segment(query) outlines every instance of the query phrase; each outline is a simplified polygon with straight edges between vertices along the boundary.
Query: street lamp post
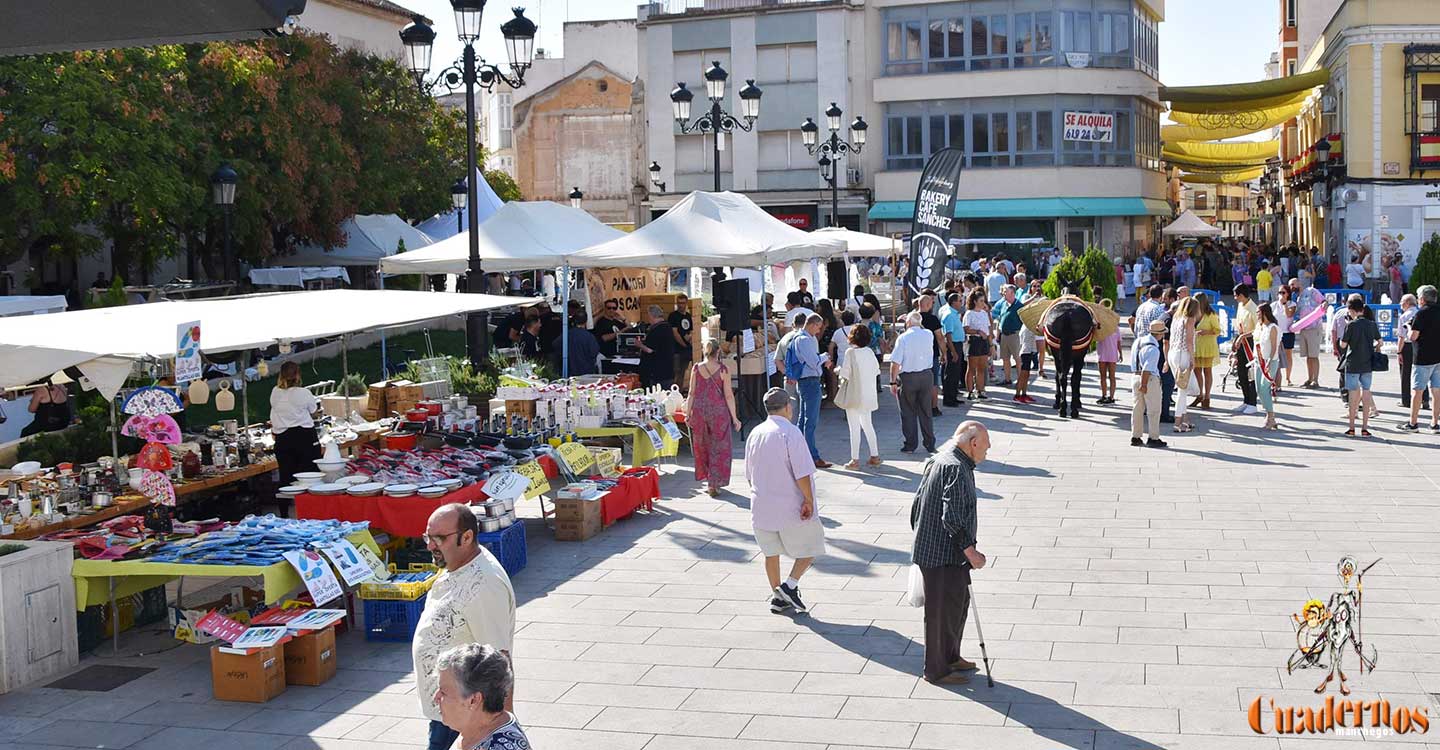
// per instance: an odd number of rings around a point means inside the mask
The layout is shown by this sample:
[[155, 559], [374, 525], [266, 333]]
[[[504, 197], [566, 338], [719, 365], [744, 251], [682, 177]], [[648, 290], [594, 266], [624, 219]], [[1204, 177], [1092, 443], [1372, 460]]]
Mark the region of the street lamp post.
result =
[[464, 211], [468, 202], [468, 189], [467, 180], [462, 177], [452, 185], [451, 190], [452, 206], [456, 209], [457, 223], [457, 234], [464, 232]]
[[810, 117], [800, 127], [803, 143], [811, 155], [819, 154], [818, 164], [821, 175], [831, 189], [831, 205], [830, 226], [839, 226], [838, 215], [838, 174], [840, 158], [849, 153], [860, 153], [865, 145], [868, 125], [859, 115], [849, 126], [850, 141], [843, 140], [838, 136], [843, 112], [834, 101], [824, 112], [829, 137], [824, 141], [818, 141], [819, 127]]
[[583, 193], [577, 186], [572, 189], [568, 196], [571, 207], [575, 209], [579, 209], [583, 198]]
[[[737, 129], [750, 133], [758, 116], [762, 92], [750, 78], [738, 92], [740, 103], [740, 120], [722, 109], [728, 75], [718, 61], [713, 61], [711, 68], [705, 71], [704, 76], [707, 96], [711, 103], [710, 110], [691, 122], [690, 116], [694, 93], [689, 90], [685, 82], [678, 82], [670, 94], [674, 118], [682, 133], [710, 133], [714, 136], [712, 144], [714, 172], [713, 189], [718, 193], [721, 189], [720, 167], [723, 138], [725, 133], [732, 133]], [[658, 173], [657, 164], [651, 164], [652, 180]]]
[[650, 176], [650, 182], [652, 186], [656, 188], [662, 193], [666, 192], [667, 184], [659, 179], [662, 169], [656, 160], [652, 162], [648, 169]]
[[231, 216], [239, 174], [227, 163], [222, 163], [211, 176], [213, 202], [222, 209], [224, 238], [224, 266], [228, 274], [233, 273], [238, 276], [238, 266], [233, 256], [232, 244]]
[[[532, 62], [537, 25], [525, 17], [521, 8], [514, 8], [514, 16], [500, 27], [505, 40], [510, 74], [478, 57], [474, 45], [480, 34], [481, 20], [486, 0], [449, 0], [454, 12], [459, 40], [464, 44], [462, 57], [428, 82], [424, 79], [430, 68], [435, 32], [421, 15], [412, 16], [412, 22], [398, 33], [408, 56], [407, 65], [421, 91], [427, 93], [440, 87], [452, 93], [463, 89], [465, 93], [467, 148], [466, 193], [467, 223], [470, 228], [467, 286], [471, 293], [484, 293], [484, 274], [479, 253], [479, 236], [474, 230], [478, 223], [477, 180], [471, 177], [478, 173], [475, 93], [477, 86], [489, 90], [502, 83], [513, 88], [523, 87], [525, 74]], [[488, 315], [482, 311], [467, 316], [467, 352], [471, 362], [477, 366], [489, 355]]]

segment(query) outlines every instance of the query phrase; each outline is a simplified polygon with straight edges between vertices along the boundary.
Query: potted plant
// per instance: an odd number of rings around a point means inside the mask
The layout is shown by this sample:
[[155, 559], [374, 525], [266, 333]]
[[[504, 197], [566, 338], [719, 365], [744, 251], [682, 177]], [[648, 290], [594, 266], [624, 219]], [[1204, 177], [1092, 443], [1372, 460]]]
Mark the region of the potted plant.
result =
[[368, 407], [368, 387], [362, 374], [352, 373], [340, 381], [334, 393], [319, 398], [322, 408], [327, 415], [342, 417], [348, 416], [349, 412], [364, 412]]

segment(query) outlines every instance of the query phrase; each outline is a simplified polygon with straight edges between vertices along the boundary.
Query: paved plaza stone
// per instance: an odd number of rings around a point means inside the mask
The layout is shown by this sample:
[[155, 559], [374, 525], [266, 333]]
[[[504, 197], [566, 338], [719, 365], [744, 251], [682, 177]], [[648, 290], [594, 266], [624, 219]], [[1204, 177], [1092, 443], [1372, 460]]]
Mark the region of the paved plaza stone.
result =
[[[1376, 401], [1384, 411], [1370, 440], [1344, 438], [1344, 414], [1333, 391], [1287, 390], [1279, 401], [1281, 432], [1261, 431], [1262, 417], [1229, 416], [1238, 399], [1233, 381], [1189, 435], [1167, 435], [1169, 450], [1129, 447], [1129, 391], [1122, 386], [1118, 405], [1099, 407], [1092, 368], [1086, 374], [1085, 412], [1077, 422], [1054, 417], [1048, 384], [1037, 387], [1038, 406], [1017, 406], [996, 386], [987, 402], [945, 412], [936, 429], [947, 436], [964, 417], [988, 425], [994, 444], [980, 471], [979, 547], [991, 561], [973, 580], [996, 685], [933, 686], [922, 681], [922, 612], [903, 603], [909, 552], [908, 510], [923, 456], [899, 454], [898, 411], [887, 396], [876, 418], [887, 464], [871, 471], [821, 471], [817, 490], [830, 553], [802, 581], [810, 616], [770, 615], [764, 574], [750, 531], [747, 490], [738, 458], [730, 490], [713, 500], [695, 483], [686, 459], [664, 466], [665, 501], [583, 543], [555, 542], [529, 507], [529, 565], [517, 578], [516, 711], [537, 749], [554, 750], [848, 750], [852, 748], [1287, 750], [1339, 747], [1440, 747], [1440, 728], [1391, 736], [1277, 735], [1269, 725], [1268, 706], [1320, 706], [1318, 670], [1285, 672], [1296, 638], [1290, 617], [1309, 598], [1327, 599], [1337, 587], [1335, 564], [1346, 553], [1375, 566], [1365, 578], [1363, 636], [1378, 652], [1379, 670], [1363, 674], [1347, 659], [1352, 698], [1422, 708], [1440, 721], [1440, 530], [1440, 435], [1398, 433], [1397, 374], [1380, 374]], [[369, 643], [352, 633], [339, 639], [340, 674], [324, 687], [293, 687], [266, 705], [212, 701], [206, 649], [154, 635], [127, 634], [120, 658], [108, 658], [108, 645], [83, 661], [153, 667], [157, 670], [107, 693], [35, 688], [0, 698], [0, 746], [10, 750], [74, 747], [217, 750], [374, 750], [424, 747], [426, 731], [414, 694], [408, 644]], [[820, 431], [822, 453], [838, 465], [849, 457], [843, 413], [826, 408]], [[1258, 697], [1266, 707], [1266, 734], [1250, 730], [1245, 709]], [[972, 620], [963, 655], [980, 661]]]

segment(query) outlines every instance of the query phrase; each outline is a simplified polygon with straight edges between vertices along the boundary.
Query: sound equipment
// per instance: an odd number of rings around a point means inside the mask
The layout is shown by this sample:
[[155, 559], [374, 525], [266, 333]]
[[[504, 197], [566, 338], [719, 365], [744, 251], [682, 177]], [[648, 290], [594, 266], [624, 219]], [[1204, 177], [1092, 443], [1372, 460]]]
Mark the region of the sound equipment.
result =
[[834, 300], [841, 300], [846, 299], [850, 296], [850, 289], [847, 288], [848, 284], [847, 262], [843, 260], [831, 260], [826, 263], [827, 281], [827, 298]]
[[749, 286], [748, 279], [738, 278], [719, 282], [713, 286], [713, 303], [720, 316], [721, 330], [727, 333], [741, 332], [749, 328]]

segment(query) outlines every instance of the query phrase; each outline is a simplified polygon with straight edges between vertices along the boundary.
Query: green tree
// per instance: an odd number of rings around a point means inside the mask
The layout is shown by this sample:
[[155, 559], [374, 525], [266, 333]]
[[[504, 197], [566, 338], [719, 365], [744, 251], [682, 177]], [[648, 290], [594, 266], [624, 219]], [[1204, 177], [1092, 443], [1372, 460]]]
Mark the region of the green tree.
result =
[[1078, 287], [1076, 291], [1078, 296], [1087, 301], [1094, 301], [1092, 291], [1085, 264], [1067, 248], [1060, 263], [1052, 268], [1042, 285], [1042, 292], [1048, 299], [1056, 299], [1065, 293], [1064, 286], [1071, 283]]
[[1118, 302], [1117, 295], [1118, 291], [1114, 264], [1107, 254], [1097, 247], [1090, 246], [1080, 258], [1090, 287], [1098, 286], [1102, 290], [1099, 299], [1093, 300], [1097, 302], [1101, 299], [1110, 299], [1113, 303]]
[[510, 175], [500, 170], [485, 170], [483, 174], [486, 181], [501, 200], [507, 202], [524, 200], [518, 185]]
[[1416, 264], [1409, 281], [1409, 288], [1412, 292], [1427, 284], [1440, 287], [1440, 234], [1432, 234], [1432, 237], [1423, 244], [1417, 258]]

